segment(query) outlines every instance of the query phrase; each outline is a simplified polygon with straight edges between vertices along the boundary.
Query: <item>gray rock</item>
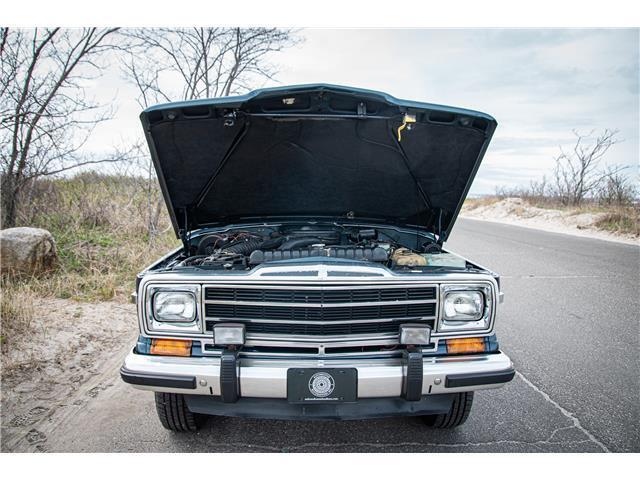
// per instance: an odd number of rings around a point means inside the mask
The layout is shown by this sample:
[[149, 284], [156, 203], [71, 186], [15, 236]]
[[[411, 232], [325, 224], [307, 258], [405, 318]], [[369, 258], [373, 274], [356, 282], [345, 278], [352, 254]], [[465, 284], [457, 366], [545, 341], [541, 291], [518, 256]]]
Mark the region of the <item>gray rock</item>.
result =
[[25, 227], [19, 227], [0, 230], [0, 266], [3, 273], [21, 273], [36, 274], [54, 267], [57, 260], [57, 253], [55, 241], [50, 232], [44, 229]]

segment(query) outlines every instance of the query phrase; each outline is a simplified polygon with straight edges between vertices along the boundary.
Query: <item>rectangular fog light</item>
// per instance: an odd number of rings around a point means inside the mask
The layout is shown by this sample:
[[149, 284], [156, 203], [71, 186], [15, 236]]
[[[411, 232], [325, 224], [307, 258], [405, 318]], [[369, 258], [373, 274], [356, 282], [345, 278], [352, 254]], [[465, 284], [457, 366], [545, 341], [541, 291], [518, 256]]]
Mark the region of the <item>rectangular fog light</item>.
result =
[[426, 345], [430, 343], [430, 336], [431, 330], [429, 327], [422, 324], [404, 324], [400, 326], [400, 343], [404, 345]]
[[245, 325], [238, 323], [222, 323], [214, 325], [214, 341], [215, 345], [243, 345], [245, 341]]

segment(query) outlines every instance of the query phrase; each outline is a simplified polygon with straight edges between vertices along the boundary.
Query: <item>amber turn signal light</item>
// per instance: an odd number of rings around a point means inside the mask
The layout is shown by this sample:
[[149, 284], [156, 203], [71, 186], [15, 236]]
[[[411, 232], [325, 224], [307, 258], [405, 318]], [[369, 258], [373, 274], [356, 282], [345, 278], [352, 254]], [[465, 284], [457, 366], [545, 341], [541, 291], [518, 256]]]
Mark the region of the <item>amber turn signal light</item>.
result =
[[191, 352], [192, 340], [163, 339], [153, 339], [151, 344], [150, 353], [156, 355], [183, 356], [190, 356]]
[[447, 352], [451, 354], [468, 353], [475, 353], [484, 352], [485, 349], [484, 340], [482, 337], [474, 337], [472, 338], [464, 338], [450, 339], [446, 340], [447, 348]]

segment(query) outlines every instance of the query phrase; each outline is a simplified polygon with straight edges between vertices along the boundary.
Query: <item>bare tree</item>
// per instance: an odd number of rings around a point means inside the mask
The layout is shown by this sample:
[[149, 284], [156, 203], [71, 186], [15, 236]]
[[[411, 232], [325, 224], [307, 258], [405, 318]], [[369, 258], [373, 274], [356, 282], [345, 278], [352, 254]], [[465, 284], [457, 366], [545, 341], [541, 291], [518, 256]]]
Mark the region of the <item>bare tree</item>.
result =
[[[123, 70], [126, 77], [139, 90], [138, 102], [143, 109], [155, 103], [223, 96], [239, 93], [250, 89], [253, 83], [261, 79], [271, 79], [278, 71], [269, 61], [269, 55], [296, 44], [299, 40], [292, 31], [273, 28], [211, 28], [194, 27], [190, 28], [167, 28], [123, 30], [122, 34], [126, 39], [123, 49], [127, 52], [123, 60]], [[147, 178], [146, 186], [148, 195], [148, 234], [151, 242], [158, 231], [162, 202], [160, 194], [153, 186], [153, 169], [149, 158], [146, 168]], [[143, 159], [143, 153], [139, 151], [137, 157]]]
[[102, 28], [66, 29], [54, 28], [26, 30], [3, 28], [0, 33], [0, 164], [2, 176], [2, 218], [4, 227], [15, 226], [18, 203], [24, 191], [33, 180], [43, 176], [57, 174], [79, 166], [122, 160], [122, 151], [110, 157], [82, 157], [77, 153], [85, 143], [96, 124], [109, 118], [112, 112], [108, 107], [101, 106], [86, 96], [86, 83], [100, 75], [100, 66], [96, 63], [102, 54], [114, 46], [108, 43], [117, 28]]
[[181, 28], [138, 29], [122, 31], [129, 41], [127, 48], [129, 54], [124, 63], [125, 74], [137, 87], [140, 93], [139, 102], [143, 107], [159, 102], [224, 96], [248, 90], [257, 79], [271, 78], [278, 71], [268, 60], [268, 55], [294, 45], [299, 41], [290, 30], [271, 28], [211, 28]]
[[543, 175], [542, 180], [531, 180], [528, 192], [529, 197], [535, 200], [539, 200], [543, 199], [547, 196], [548, 190], [548, 180], [546, 175]]
[[561, 154], [555, 158], [556, 164], [554, 174], [553, 192], [563, 204], [580, 206], [586, 197], [593, 195], [605, 180], [623, 168], [619, 167], [603, 171], [600, 166], [601, 161], [609, 149], [620, 141], [615, 138], [619, 131], [606, 129], [591, 141], [593, 137], [593, 131], [588, 135], [581, 135], [574, 130], [577, 139], [572, 151], [566, 153], [561, 147]]
[[598, 189], [597, 194], [598, 201], [601, 205], [608, 206], [625, 206], [633, 204], [638, 192], [637, 186], [630, 182], [629, 177], [621, 172], [625, 167], [608, 167], [606, 177]]

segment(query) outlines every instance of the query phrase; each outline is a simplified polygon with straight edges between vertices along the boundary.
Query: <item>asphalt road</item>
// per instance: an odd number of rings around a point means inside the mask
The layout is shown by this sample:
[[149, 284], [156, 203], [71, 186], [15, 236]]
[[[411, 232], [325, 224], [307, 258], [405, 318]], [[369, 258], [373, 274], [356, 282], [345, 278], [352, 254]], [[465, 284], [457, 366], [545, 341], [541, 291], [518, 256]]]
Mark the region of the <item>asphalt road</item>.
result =
[[133, 390], [119, 380], [116, 371], [128, 345], [105, 368], [106, 373], [84, 389], [26, 441], [22, 448], [52, 451], [128, 451], [227, 452], [234, 451], [287, 452], [320, 452], [509, 451], [528, 452], [551, 451], [573, 452], [640, 451], [639, 404], [639, 321], [640, 249], [635, 246], [470, 220], [460, 220], [447, 247], [502, 274], [506, 302], [501, 306], [497, 329], [501, 348], [513, 358], [518, 374], [505, 388], [477, 393], [470, 420], [456, 431], [429, 430], [417, 418], [397, 418], [367, 421], [319, 422], [274, 421], [227, 418], [211, 419], [198, 434], [172, 434], [162, 429], [155, 414], [152, 394]]

